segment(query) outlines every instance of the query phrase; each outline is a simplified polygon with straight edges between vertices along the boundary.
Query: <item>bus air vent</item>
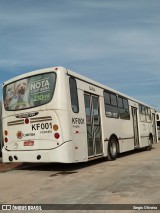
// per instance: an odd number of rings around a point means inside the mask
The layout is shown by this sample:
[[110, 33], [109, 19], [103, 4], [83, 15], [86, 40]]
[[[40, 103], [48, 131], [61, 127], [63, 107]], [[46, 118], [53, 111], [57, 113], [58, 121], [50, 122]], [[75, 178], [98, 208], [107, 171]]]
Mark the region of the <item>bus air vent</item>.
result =
[[47, 121], [51, 121], [52, 119], [52, 117], [50, 116], [44, 116], [46, 117], [42, 117], [30, 118], [30, 123], [43, 122]]
[[22, 119], [23, 120], [19, 120], [8, 122], [7, 125], [10, 126], [19, 125], [24, 124], [24, 120]]

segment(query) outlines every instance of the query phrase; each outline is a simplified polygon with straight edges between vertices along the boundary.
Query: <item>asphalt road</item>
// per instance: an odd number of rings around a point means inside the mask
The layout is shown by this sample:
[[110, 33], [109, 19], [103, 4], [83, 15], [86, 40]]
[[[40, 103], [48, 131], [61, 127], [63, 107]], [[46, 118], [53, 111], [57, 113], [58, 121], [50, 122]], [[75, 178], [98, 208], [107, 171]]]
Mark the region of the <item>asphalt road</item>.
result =
[[[155, 145], [151, 151], [144, 151], [144, 150], [128, 152], [120, 155], [116, 161], [110, 161], [98, 160], [86, 163], [74, 164], [24, 164], [14, 169], [4, 172], [0, 172], [0, 204], [11, 204], [134, 204], [132, 205], [139, 204], [153, 205], [160, 204], [160, 143]], [[94, 212], [93, 211], [86, 211], [88, 212]]]

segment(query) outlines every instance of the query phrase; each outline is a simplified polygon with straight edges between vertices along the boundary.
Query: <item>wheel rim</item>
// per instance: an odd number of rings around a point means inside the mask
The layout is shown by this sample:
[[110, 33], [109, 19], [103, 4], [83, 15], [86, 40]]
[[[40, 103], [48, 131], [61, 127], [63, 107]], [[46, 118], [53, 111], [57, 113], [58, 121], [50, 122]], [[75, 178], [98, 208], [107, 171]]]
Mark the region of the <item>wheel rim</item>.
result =
[[112, 142], [111, 145], [110, 149], [112, 156], [115, 156], [117, 152], [117, 147], [115, 142]]

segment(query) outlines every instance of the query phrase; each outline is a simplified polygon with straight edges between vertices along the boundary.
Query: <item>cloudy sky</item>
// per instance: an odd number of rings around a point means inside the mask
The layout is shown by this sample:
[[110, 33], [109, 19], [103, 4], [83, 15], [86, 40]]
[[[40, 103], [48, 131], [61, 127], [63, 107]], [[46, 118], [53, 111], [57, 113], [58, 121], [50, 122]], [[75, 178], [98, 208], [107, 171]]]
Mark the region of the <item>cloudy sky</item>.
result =
[[4, 81], [23, 73], [34, 70], [54, 66], [63, 66], [117, 90], [160, 109], [160, 0], [60, 0], [0, 0], [0, 85]]

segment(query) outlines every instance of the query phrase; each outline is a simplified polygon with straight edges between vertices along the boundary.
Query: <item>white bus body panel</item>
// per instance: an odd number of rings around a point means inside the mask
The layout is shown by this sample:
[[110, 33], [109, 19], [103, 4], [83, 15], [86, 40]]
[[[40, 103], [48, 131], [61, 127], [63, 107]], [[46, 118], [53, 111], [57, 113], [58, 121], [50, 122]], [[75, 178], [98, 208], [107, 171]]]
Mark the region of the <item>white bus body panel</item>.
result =
[[[3, 162], [11, 162], [8, 160], [9, 156], [12, 156], [13, 158], [13, 162], [30, 162], [35, 163], [52, 162], [71, 163], [73, 162], [73, 156], [70, 154], [73, 153], [73, 144], [71, 140], [71, 142], [67, 142], [65, 143], [61, 146], [55, 149], [51, 150], [42, 150], [22, 151], [16, 152], [18, 151], [13, 151], [9, 152], [4, 149], [4, 146], [3, 149]], [[41, 156], [40, 160], [36, 158], [39, 156]], [[15, 157], [19, 158], [17, 159], [19, 160], [15, 160]]]
[[[100, 118], [100, 125], [102, 148], [102, 153], [100, 153], [99, 157], [107, 157], [108, 153], [108, 143], [111, 136], [115, 135], [117, 138], [120, 153], [131, 150], [136, 149], [134, 138], [133, 120], [132, 113], [132, 108], [135, 108], [137, 113], [137, 125], [139, 142], [138, 147], [144, 147], [148, 146], [149, 139], [149, 135], [154, 133], [152, 122], [141, 122], [139, 114], [139, 102], [123, 94], [111, 89], [73, 72], [59, 66], [58, 69], [52, 68], [45, 69], [22, 75], [20, 78], [25, 78], [31, 75], [54, 71], [57, 75], [57, 80], [53, 99], [47, 104], [37, 107], [29, 109], [12, 112], [13, 111], [5, 111], [4, 106], [3, 107], [3, 131], [7, 130], [9, 143], [5, 143], [3, 150], [3, 162], [10, 162], [8, 157], [12, 156], [14, 162], [56, 162], [69, 163], [89, 161], [88, 150], [86, 118], [84, 94], [88, 94], [92, 96], [98, 97]], [[104, 103], [104, 90], [107, 90], [119, 95], [128, 99], [130, 115], [130, 120], [119, 119], [106, 117]], [[77, 83], [77, 87], [79, 104], [79, 112], [75, 114], [72, 110], [70, 93], [69, 80], [70, 76], [74, 77]], [[39, 114], [30, 119], [30, 124], [24, 124], [24, 119], [16, 118], [16, 116], [25, 113], [31, 113], [36, 111]], [[23, 146], [28, 141], [34, 141], [34, 146]], [[60, 136], [57, 140], [54, 136], [55, 133], [59, 133]], [[18, 132], [22, 132], [22, 138], [17, 137]], [[56, 132], [53, 128], [54, 125], [58, 125], [58, 129]], [[21, 124], [17, 125], [11, 125], [14, 124], [21, 119]], [[11, 80], [15, 81], [19, 79], [18, 77]], [[151, 113], [156, 113], [153, 109]], [[9, 81], [5, 84], [13, 82]]]
[[[13, 162], [52, 162], [65, 162], [70, 163], [75, 161], [74, 151], [74, 147], [70, 127], [70, 119], [68, 111], [69, 105], [69, 101], [67, 95], [66, 89], [68, 85], [66, 85], [66, 69], [60, 68], [57, 72], [57, 83], [54, 94], [54, 98], [47, 104], [41, 106], [28, 109], [24, 110], [10, 111], [6, 111], [3, 107], [3, 129], [8, 131], [7, 139], [8, 137], [8, 143], [5, 143], [3, 150], [3, 162], [9, 162], [9, 156], [13, 156]], [[29, 117], [30, 123], [25, 125], [25, 118], [15, 118], [22, 114], [29, 114], [34, 112], [39, 113], [33, 117]], [[51, 67], [50, 69], [40, 70], [41, 71], [30, 73], [36, 75], [37, 74], [54, 71]], [[32, 146], [27, 146], [23, 145], [28, 142], [32, 142], [35, 144]], [[57, 131], [61, 136], [57, 139], [53, 136]], [[53, 126], [58, 124], [58, 130], [54, 132]], [[17, 137], [18, 131], [22, 135], [22, 139]], [[23, 78], [28, 77], [28, 75], [26, 74], [22, 76]], [[38, 154], [42, 157], [37, 160]], [[18, 81], [18, 78], [13, 79]], [[14, 156], [16, 156], [16, 161], [14, 157]]]

